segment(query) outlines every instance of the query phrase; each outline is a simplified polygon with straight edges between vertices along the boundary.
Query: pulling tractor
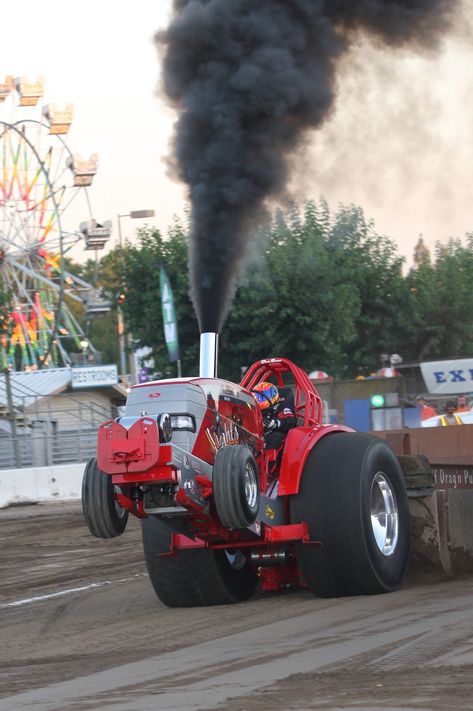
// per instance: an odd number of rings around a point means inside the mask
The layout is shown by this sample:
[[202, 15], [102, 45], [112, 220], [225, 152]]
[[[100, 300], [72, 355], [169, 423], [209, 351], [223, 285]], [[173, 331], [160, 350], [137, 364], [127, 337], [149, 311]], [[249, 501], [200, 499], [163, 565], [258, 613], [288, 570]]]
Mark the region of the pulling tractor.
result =
[[[83, 481], [82, 498], [84, 516], [91, 533], [102, 539], [123, 534], [130, 513], [141, 519], [144, 553], [151, 583], [160, 600], [171, 608], [234, 603], [248, 599], [256, 589], [275, 591], [296, 586], [308, 587], [316, 596], [327, 597], [381, 593], [398, 590], [406, 572], [409, 554], [409, 511], [403, 475], [398, 460], [383, 440], [337, 425], [322, 423], [322, 402], [307, 373], [285, 358], [270, 358], [253, 363], [239, 385], [213, 377], [194, 377], [150, 382], [131, 387], [123, 416], [99, 426], [97, 456], [87, 463]], [[297, 416], [297, 425], [289, 431], [280, 450], [265, 449], [263, 417], [252, 391], [259, 382], [272, 381]]]

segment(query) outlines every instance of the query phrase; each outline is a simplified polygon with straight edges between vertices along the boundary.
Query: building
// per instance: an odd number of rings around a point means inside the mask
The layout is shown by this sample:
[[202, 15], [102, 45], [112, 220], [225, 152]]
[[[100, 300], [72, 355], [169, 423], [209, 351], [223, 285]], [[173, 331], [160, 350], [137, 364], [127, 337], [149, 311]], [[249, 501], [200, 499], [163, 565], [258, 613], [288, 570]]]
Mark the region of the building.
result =
[[0, 468], [38, 466], [86, 460], [95, 453], [97, 425], [117, 417], [126, 400], [127, 390], [119, 383], [116, 365], [51, 369], [29, 372], [0, 373]]

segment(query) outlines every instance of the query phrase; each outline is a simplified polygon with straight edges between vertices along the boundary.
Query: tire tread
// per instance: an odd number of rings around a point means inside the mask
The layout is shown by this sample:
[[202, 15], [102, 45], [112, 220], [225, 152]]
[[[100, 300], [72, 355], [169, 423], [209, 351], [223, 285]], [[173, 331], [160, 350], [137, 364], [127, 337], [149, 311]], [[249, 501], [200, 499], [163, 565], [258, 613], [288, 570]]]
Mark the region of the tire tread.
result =
[[[291, 517], [293, 521], [306, 520], [309, 524], [310, 540], [319, 540], [323, 545], [298, 543], [296, 547], [300, 569], [310, 589], [320, 597], [331, 597], [386, 592], [397, 589], [403, 580], [407, 568], [409, 543], [409, 518], [407, 497], [400, 465], [386, 443], [378, 438], [360, 433], [332, 433], [319, 441], [309, 455], [304, 470], [299, 493], [291, 498]], [[371, 550], [367, 536], [371, 535], [363, 514], [363, 478], [367, 473], [367, 461], [384, 462], [395, 487], [398, 504], [400, 530], [397, 550], [389, 561]]]
[[83, 515], [91, 533], [96, 537], [105, 539], [115, 537], [122, 534], [125, 529], [128, 518], [128, 511], [124, 511], [122, 516], [118, 516], [115, 504], [112, 480], [110, 476], [102, 472], [98, 467], [96, 458], [91, 458], [87, 463], [84, 473], [82, 485], [82, 503]]
[[240, 570], [232, 569], [223, 550], [199, 549], [181, 550], [168, 557], [161, 555], [169, 553], [172, 529], [169, 524], [154, 515], [142, 520], [142, 529], [143, 545], [146, 563], [151, 582], [158, 597], [168, 607], [187, 607], [232, 604], [249, 598], [256, 588], [257, 582], [256, 574], [248, 564]]

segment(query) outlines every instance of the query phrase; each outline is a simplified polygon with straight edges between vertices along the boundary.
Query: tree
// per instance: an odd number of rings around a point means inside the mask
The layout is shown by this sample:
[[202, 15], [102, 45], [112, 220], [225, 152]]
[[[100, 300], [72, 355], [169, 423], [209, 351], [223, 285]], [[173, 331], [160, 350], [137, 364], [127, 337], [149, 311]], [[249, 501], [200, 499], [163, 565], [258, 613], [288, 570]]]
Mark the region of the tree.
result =
[[409, 272], [406, 281], [408, 287], [410, 318], [406, 325], [406, 332], [409, 357], [415, 360], [445, 358], [471, 353], [473, 349], [473, 292], [471, 288], [473, 277], [473, 233], [467, 234], [467, 243], [464, 247], [460, 241], [451, 239], [446, 245], [437, 244], [435, 264], [425, 263]]
[[346, 350], [345, 369], [346, 375], [353, 376], [359, 373], [368, 373], [379, 368], [379, 355], [384, 352], [399, 352], [404, 342], [403, 330], [405, 309], [406, 288], [402, 273], [403, 258], [399, 256], [395, 245], [390, 239], [375, 232], [373, 222], [366, 222], [361, 208], [353, 206], [341, 206], [336, 214], [329, 239], [335, 251], [337, 257], [334, 268], [342, 275], [354, 298], [358, 299], [360, 306], [358, 314], [353, 325], [356, 336]]
[[[337, 377], [352, 377], [360, 373], [367, 374], [379, 368], [381, 353], [400, 353], [406, 361], [470, 353], [473, 348], [473, 234], [468, 235], [465, 247], [457, 239], [437, 248], [435, 261], [423, 259], [404, 277], [402, 271], [404, 262], [392, 240], [377, 233], [358, 206], [340, 206], [333, 215], [324, 199], [308, 203], [301, 209], [295, 204], [266, 221], [250, 245], [250, 258], [242, 274], [220, 338], [219, 376], [239, 381], [242, 368], [260, 358], [279, 355], [290, 358], [307, 370], [322, 369]], [[120, 293], [127, 332], [132, 333], [135, 346], [150, 346], [157, 369], [166, 375], [176, 374], [175, 366], [169, 363], [163, 333], [159, 280], [160, 263], [164, 264], [172, 286], [178, 323], [183, 374], [195, 374], [198, 370], [199, 331], [189, 293], [186, 226], [176, 220], [165, 239], [158, 230], [139, 230], [139, 243], [115, 249], [100, 261], [99, 280], [114, 305]]]
[[347, 346], [355, 337], [354, 321], [359, 311], [359, 301], [346, 282], [343, 271], [335, 269], [338, 255], [331, 246], [325, 202], [319, 209], [315, 203], [308, 203], [301, 215], [296, 205], [285, 214], [278, 212], [274, 222], [261, 238], [262, 250], [259, 260], [250, 264], [240, 282], [236, 297], [223, 332], [223, 363], [233, 375], [243, 366], [260, 357], [278, 355], [288, 357], [309, 370], [324, 368], [333, 373], [341, 372]]
[[160, 230], [145, 228], [138, 232], [139, 244], [135, 246], [126, 243], [125, 247], [113, 250], [101, 261], [100, 278], [106, 294], [115, 306], [120, 293], [124, 295], [121, 305], [125, 319], [125, 331], [132, 334], [134, 348], [147, 346], [151, 348], [156, 370], [168, 375], [175, 374], [176, 370], [175, 364], [170, 364], [164, 337], [161, 305], [159, 273], [161, 263], [165, 267], [173, 292], [178, 328], [183, 373], [196, 374], [198, 369], [199, 336], [197, 323], [188, 293], [187, 258], [187, 241], [183, 226], [176, 220], [169, 230], [167, 239], [163, 239]]

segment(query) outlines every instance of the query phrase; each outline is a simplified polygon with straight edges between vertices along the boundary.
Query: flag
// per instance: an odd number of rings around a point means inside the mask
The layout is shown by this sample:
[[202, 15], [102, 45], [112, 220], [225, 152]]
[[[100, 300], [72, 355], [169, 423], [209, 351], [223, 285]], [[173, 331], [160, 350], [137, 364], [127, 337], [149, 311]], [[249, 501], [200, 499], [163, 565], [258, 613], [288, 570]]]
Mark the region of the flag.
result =
[[162, 265], [160, 268], [160, 285], [163, 323], [164, 327], [164, 336], [168, 351], [170, 361], [174, 362], [179, 360], [179, 349], [177, 323], [176, 321], [173, 295], [169, 280]]

